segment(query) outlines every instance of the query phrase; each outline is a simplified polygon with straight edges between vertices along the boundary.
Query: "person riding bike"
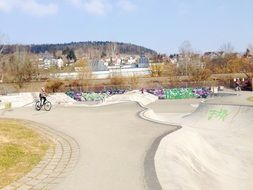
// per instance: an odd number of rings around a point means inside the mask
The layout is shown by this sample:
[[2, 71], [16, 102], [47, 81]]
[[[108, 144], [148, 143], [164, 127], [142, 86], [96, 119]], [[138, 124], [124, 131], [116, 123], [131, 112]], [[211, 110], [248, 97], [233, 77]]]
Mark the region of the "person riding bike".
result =
[[41, 87], [41, 92], [40, 90], [39, 96], [41, 104], [41, 106], [44, 105], [47, 99], [46, 100], [47, 94], [44, 87]]

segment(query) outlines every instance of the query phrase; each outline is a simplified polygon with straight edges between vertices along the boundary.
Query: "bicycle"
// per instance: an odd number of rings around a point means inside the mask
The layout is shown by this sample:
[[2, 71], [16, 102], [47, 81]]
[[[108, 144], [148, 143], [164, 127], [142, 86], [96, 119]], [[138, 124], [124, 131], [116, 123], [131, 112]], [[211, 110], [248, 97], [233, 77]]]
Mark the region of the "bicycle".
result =
[[39, 111], [43, 108], [41, 107], [44, 107], [44, 110], [49, 111], [51, 110], [52, 106], [51, 102], [47, 100], [43, 103], [45, 104], [42, 104], [40, 100], [37, 100], [35, 104], [35, 108], [38, 112]]

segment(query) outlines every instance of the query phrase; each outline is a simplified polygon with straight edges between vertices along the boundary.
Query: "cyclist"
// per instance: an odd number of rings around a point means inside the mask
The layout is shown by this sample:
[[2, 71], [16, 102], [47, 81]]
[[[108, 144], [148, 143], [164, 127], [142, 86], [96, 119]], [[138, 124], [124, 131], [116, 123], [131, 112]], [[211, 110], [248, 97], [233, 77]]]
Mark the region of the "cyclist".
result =
[[41, 87], [41, 91], [40, 91], [39, 95], [41, 106], [45, 104], [46, 100], [47, 93], [46, 92], [44, 87]]

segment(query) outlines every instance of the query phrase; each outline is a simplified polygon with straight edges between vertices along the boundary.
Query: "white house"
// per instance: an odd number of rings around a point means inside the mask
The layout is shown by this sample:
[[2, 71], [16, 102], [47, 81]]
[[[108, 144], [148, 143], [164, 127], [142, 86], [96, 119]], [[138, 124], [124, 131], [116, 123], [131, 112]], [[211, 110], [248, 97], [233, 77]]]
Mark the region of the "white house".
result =
[[58, 58], [57, 61], [56, 65], [57, 65], [58, 68], [62, 68], [64, 65], [63, 59], [62, 58]]

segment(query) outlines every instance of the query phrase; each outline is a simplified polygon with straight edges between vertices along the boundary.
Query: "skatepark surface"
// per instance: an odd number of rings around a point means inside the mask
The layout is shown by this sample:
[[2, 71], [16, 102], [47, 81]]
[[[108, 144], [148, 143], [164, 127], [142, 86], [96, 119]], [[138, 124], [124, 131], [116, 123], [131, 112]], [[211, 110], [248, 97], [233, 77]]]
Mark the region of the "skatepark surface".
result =
[[219, 190], [228, 189], [232, 190], [241, 189], [249, 190], [253, 188], [253, 134], [252, 121], [253, 111], [252, 102], [247, 101], [247, 98], [253, 95], [250, 93], [243, 93], [238, 96], [211, 99], [199, 105], [197, 109], [192, 114], [187, 114], [179, 119], [173, 115], [168, 115], [164, 117], [162, 110], [153, 105], [156, 110], [162, 112], [154, 114], [154, 119], [163, 118], [165, 122], [170, 122], [180, 124], [182, 128], [166, 136], [160, 143], [155, 156], [155, 165], [158, 178], [163, 189], [195, 189], [221, 189]]
[[[15, 118], [33, 121], [69, 135], [76, 140], [80, 148], [80, 155], [76, 167], [69, 175], [62, 179], [54, 189], [78, 190], [87, 189], [93, 190], [100, 189], [108, 190], [129, 189], [133, 189], [140, 190], [149, 188], [146, 183], [146, 179], [153, 179], [148, 183], [152, 186], [156, 186], [155, 176], [146, 176], [149, 175], [155, 175], [155, 172], [146, 174], [145, 169], [152, 170], [153, 165], [148, 165], [149, 161], [146, 161], [146, 169], [144, 167], [144, 163], [146, 159], [146, 155], [155, 139], [171, 130], [176, 128], [153, 123], [143, 120], [138, 117], [138, 112], [144, 110], [135, 102], [124, 102], [120, 104], [115, 104], [98, 107], [89, 107], [77, 105], [68, 106], [62, 106], [54, 105], [50, 112], [42, 111], [35, 111], [33, 107], [25, 107], [15, 108], [10, 111], [2, 111], [1, 117], [8, 118]], [[140, 93], [137, 97], [142, 96]]]
[[[168, 101], [162, 100], [156, 101], [155, 97], [137, 92], [133, 92], [124, 96], [113, 97], [101, 106], [82, 106], [68, 103], [67, 98], [64, 105], [58, 105], [59, 100], [55, 98], [55, 104], [50, 112], [43, 111], [37, 112], [30, 106], [18, 107], [9, 111], [2, 110], [1, 118], [15, 118], [33, 121], [68, 135], [78, 143], [80, 149], [80, 153], [77, 164], [72, 171], [58, 182], [54, 189], [73, 189], [77, 190], [88, 189], [92, 190], [103, 189], [107, 190], [130, 189], [136, 190], [149, 189], [169, 189], [221, 189], [253, 189], [253, 130], [252, 126], [253, 114], [252, 102], [246, 100], [253, 94], [244, 92], [237, 96], [210, 99], [206, 101], [200, 99], [178, 100]], [[148, 109], [140, 106], [145, 105]]]

